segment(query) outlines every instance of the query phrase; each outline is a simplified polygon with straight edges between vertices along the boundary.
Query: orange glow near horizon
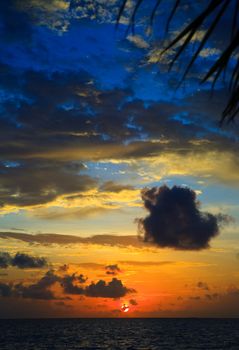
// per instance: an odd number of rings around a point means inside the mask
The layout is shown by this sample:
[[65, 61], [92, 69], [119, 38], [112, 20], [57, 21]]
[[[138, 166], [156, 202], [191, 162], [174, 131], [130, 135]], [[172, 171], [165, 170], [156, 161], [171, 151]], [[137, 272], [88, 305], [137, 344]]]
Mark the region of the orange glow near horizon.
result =
[[[224, 241], [219, 241], [210, 251], [203, 251], [196, 254], [192, 252], [173, 251], [169, 249], [165, 249], [109, 246], [105, 245], [77, 244], [69, 246], [65, 245], [30, 246], [24, 242], [18, 242], [18, 251], [24, 251], [30, 255], [45, 256], [54, 266], [54, 274], [61, 277], [68, 276], [78, 276], [82, 275], [89, 278], [84, 283], [74, 280], [73, 285], [84, 289], [92, 283], [96, 284], [100, 281], [105, 281], [107, 286], [114, 279], [120, 280], [123, 286], [130, 290], [121, 298], [94, 297], [86, 295], [66, 294], [60, 282], [56, 282], [51, 288], [55, 298], [51, 300], [34, 300], [34, 312], [37, 316], [41, 312], [48, 316], [65, 317], [129, 317], [157, 317], [212, 316], [216, 310], [222, 315], [232, 314], [235, 306], [237, 291], [237, 285], [232, 276], [238, 276], [237, 266], [231, 258], [230, 251], [223, 249]], [[29, 276], [27, 271], [11, 267], [11, 278], [20, 281], [25, 285], [36, 284], [47, 272], [47, 267], [33, 276]], [[2, 250], [8, 250], [14, 256], [16, 241], [2, 240]], [[119, 267], [120, 272], [114, 271], [114, 274], [107, 274], [105, 267], [110, 265]], [[27, 308], [30, 303], [27, 299], [18, 298], [15, 302]], [[9, 282], [9, 276], [1, 276], [4, 283]], [[66, 256], [68, 264], [65, 266]], [[224, 284], [220, 283], [223, 277]], [[230, 270], [231, 274], [226, 273]]]

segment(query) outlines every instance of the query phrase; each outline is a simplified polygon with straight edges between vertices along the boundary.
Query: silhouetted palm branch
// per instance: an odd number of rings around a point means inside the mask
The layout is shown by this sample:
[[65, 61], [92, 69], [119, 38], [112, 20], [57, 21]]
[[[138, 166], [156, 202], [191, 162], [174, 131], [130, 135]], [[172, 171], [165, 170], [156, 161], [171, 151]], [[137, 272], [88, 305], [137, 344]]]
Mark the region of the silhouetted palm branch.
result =
[[[198, 16], [194, 19], [178, 34], [162, 52], [162, 55], [170, 49], [174, 47], [176, 51], [170, 63], [169, 68], [171, 69], [174, 64], [185, 50], [193, 41], [193, 39], [202, 28], [203, 25], [207, 25], [204, 35], [198, 47], [192, 57], [189, 61], [183, 74], [180, 84], [186, 77], [210, 37], [217, 27], [220, 28], [220, 23], [222, 19], [229, 7], [235, 4], [231, 19], [231, 37], [229, 41], [228, 46], [224, 48], [212, 66], [202, 79], [202, 83], [207, 81], [211, 81], [213, 90], [219, 77], [226, 75], [226, 70], [228, 66], [230, 59], [234, 58], [236, 63], [229, 75], [229, 89], [231, 94], [226, 107], [222, 113], [221, 122], [225, 121], [229, 122], [235, 119], [239, 112], [239, 61], [238, 57], [239, 35], [238, 23], [239, 7], [239, 0], [212, 0], [208, 2], [207, 7], [200, 12]], [[146, 0], [136, 0], [135, 4], [130, 15], [129, 23], [129, 27], [134, 31], [136, 15], [143, 3], [146, 3]], [[181, 4], [181, 0], [175, 0], [174, 6], [169, 14], [166, 25], [166, 31], [168, 31], [170, 23]], [[156, 0], [149, 16], [149, 23], [152, 27], [154, 19], [157, 15], [157, 11], [162, 1], [163, 0]], [[118, 24], [124, 12], [127, 11], [127, 5], [130, 0], [123, 0], [118, 15], [117, 22]]]

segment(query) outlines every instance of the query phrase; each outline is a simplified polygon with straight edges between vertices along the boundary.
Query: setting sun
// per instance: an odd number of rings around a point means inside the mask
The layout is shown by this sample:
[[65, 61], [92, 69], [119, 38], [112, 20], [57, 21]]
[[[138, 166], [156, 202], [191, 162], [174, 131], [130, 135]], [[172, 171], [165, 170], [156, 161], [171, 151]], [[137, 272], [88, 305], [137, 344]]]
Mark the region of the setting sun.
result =
[[127, 313], [129, 310], [129, 306], [127, 304], [123, 304], [121, 307], [122, 312]]

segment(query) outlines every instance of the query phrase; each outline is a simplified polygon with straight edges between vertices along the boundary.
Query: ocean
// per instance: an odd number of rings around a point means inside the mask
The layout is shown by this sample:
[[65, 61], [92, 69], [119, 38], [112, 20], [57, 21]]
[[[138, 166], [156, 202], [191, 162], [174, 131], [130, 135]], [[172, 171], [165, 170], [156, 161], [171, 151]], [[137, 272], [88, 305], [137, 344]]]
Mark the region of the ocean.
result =
[[100, 349], [115, 350], [179, 350], [184, 349], [190, 350], [203, 349], [208, 350], [212, 349], [221, 350], [239, 350], [239, 319], [36, 319], [32, 320], [0, 320], [0, 350], [60, 350], [89, 349], [96, 350]]

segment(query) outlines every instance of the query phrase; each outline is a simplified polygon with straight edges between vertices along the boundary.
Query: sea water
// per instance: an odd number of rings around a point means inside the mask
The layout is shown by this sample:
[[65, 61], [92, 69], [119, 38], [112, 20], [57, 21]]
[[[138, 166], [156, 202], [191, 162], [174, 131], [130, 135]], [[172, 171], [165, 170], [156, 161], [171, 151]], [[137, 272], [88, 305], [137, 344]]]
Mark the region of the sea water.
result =
[[190, 350], [203, 349], [208, 350], [212, 349], [223, 350], [239, 350], [239, 319], [141, 319], [56, 319], [12, 320], [0, 320], [0, 350], [60, 350], [89, 349], [96, 350], [100, 349], [125, 350], [133, 349], [140, 350], [178, 350], [185, 349]]

